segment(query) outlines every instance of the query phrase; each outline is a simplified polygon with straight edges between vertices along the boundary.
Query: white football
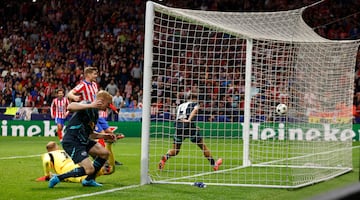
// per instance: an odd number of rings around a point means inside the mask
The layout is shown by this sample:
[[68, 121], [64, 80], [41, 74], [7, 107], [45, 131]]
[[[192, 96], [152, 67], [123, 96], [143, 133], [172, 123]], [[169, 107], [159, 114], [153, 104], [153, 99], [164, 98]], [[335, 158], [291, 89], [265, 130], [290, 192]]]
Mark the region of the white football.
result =
[[284, 104], [278, 104], [276, 108], [276, 113], [280, 115], [282, 115], [286, 114], [288, 109], [286, 105]]

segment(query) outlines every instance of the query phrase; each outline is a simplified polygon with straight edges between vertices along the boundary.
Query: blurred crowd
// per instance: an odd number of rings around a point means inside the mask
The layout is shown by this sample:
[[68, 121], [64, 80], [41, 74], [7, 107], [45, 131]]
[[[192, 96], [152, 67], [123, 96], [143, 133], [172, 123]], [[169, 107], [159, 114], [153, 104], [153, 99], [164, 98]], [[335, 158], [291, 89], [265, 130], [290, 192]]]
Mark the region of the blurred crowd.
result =
[[[83, 68], [87, 66], [96, 66], [99, 70], [98, 81], [100, 88], [108, 90], [112, 95], [121, 96], [125, 101], [123, 107], [141, 107], [142, 99], [142, 92], [145, 2], [140, 0], [2, 0], [0, 4], [0, 77], [0, 108], [5, 108], [10, 106], [35, 108], [40, 113], [48, 113], [50, 104], [56, 93], [56, 88], [64, 88], [66, 93], [82, 79]], [[335, 40], [360, 39], [360, 2], [348, 0], [328, 0], [311, 7], [304, 12], [304, 20], [317, 32], [323, 37]], [[276, 1], [260, 0], [163, 0], [155, 2], [174, 7], [207, 10], [230, 11], [272, 11], [296, 9], [319, 1], [313, 0], [280, 0]], [[360, 105], [360, 52], [354, 69], [356, 70], [354, 100], [355, 105]]]

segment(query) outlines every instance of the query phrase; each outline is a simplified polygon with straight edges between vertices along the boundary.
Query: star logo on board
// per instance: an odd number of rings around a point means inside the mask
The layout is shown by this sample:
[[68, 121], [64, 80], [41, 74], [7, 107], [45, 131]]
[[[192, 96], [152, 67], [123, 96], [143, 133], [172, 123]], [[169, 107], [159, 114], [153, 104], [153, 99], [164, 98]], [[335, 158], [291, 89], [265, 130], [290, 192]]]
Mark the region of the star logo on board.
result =
[[111, 126], [109, 127], [110, 131], [114, 132], [119, 128], [116, 126]]

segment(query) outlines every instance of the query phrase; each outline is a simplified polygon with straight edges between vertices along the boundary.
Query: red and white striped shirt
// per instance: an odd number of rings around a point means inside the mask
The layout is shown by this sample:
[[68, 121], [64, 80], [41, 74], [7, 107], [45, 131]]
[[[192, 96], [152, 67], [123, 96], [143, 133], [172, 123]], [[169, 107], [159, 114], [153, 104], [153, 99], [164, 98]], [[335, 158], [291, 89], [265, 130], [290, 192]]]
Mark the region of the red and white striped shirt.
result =
[[99, 110], [99, 118], [105, 118], [105, 120], [108, 116], [108, 111], [107, 110], [103, 111], [104, 110]]
[[[96, 82], [91, 82], [91, 83], [84, 80], [83, 80], [74, 88], [74, 92], [76, 93], [80, 93], [82, 98], [82, 100], [84, 100], [92, 102], [95, 100], [96, 94], [98, 91], [98, 87]], [[107, 111], [105, 111], [99, 110], [99, 117], [103, 118], [107, 118], [108, 116], [108, 115]]]
[[95, 100], [96, 94], [98, 91], [98, 87], [96, 83], [97, 82], [88, 82], [84, 80], [83, 80], [73, 89], [74, 93], [77, 93], [81, 95], [83, 101], [84, 100], [92, 102]]
[[50, 108], [52, 117], [54, 118], [58, 118], [65, 119], [66, 117], [67, 107], [69, 104], [69, 100], [65, 97], [61, 98], [57, 98], [53, 99], [52, 103]]

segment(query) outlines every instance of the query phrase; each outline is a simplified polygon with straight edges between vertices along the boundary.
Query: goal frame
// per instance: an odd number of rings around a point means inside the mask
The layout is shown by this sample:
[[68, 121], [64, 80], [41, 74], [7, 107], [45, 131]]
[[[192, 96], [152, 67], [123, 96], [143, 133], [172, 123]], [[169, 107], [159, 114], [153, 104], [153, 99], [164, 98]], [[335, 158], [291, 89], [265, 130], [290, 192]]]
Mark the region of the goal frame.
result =
[[[144, 60], [144, 79], [143, 77], [144, 86], [143, 108], [142, 121], [141, 154], [141, 185], [153, 183], [163, 183], [160, 181], [153, 181], [148, 174], [149, 170], [149, 151], [150, 133], [151, 119], [150, 115], [151, 111], [150, 109], [151, 105], [151, 85], [153, 56], [152, 58], [153, 50], [153, 35], [154, 27], [153, 23], [154, 17], [154, 2], [148, 1], [146, 5], [145, 26]], [[252, 165], [249, 156], [249, 143], [250, 139], [249, 132], [250, 132], [251, 104], [250, 87], [251, 89], [251, 76], [246, 75], [245, 78], [245, 95], [243, 131], [242, 130], [243, 138], [243, 166], [240, 167], [247, 167]], [[253, 38], [241, 36], [246, 40], [246, 53], [245, 74], [252, 74], [252, 60]], [[301, 187], [335, 177], [353, 170], [350, 168], [340, 173], [322, 180], [318, 180], [302, 185], [291, 186], [286, 188], [296, 188]], [[257, 185], [239, 184], [239, 186], [255, 186], [259, 187], [284, 188], [284, 186], [279, 186], [269, 185], [271, 186]], [[185, 183], [179, 182], [180, 185]]]

